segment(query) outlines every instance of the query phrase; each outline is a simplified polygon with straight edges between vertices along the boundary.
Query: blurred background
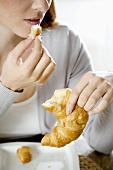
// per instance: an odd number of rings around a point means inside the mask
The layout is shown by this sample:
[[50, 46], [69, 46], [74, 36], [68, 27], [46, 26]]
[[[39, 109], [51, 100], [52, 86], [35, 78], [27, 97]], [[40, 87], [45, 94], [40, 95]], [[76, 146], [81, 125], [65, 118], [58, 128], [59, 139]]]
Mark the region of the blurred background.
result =
[[74, 31], [79, 33], [82, 39], [85, 43], [90, 53], [94, 65], [94, 69], [100, 71], [105, 70], [109, 71], [113, 71], [113, 20], [113, 9], [112, 11], [113, 5], [113, 0], [56, 0], [57, 14], [57, 16], [58, 20], [62, 21], [70, 26], [73, 30]]

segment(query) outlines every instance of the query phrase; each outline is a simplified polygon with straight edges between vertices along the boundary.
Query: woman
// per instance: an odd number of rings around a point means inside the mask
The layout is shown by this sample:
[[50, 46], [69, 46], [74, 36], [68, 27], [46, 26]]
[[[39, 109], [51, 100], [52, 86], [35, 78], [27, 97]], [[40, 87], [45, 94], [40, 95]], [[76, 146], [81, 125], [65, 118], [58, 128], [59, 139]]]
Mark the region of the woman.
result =
[[[1, 80], [0, 87], [0, 142], [17, 141], [40, 141], [40, 140], [44, 134], [50, 132], [54, 125], [56, 121], [54, 115], [45, 111], [42, 105], [43, 102], [51, 97], [53, 93], [56, 89], [70, 87], [68, 88], [73, 88], [84, 74], [92, 69], [91, 63], [88, 52], [77, 34], [74, 34], [67, 26], [56, 23], [56, 16], [55, 11], [54, 0], [51, 3], [51, 0], [25, 0], [21, 2], [18, 0], [5, 0], [2, 2], [0, 2], [0, 31], [1, 42], [0, 49], [0, 69], [1, 73], [0, 80]], [[27, 38], [30, 32], [31, 26], [36, 24], [40, 24], [42, 22], [43, 31], [42, 34], [42, 42], [39, 36], [34, 40]], [[57, 66], [55, 70], [55, 62]]]
[[[6, 0], [0, 3], [0, 35], [1, 39], [0, 54], [0, 64], [1, 74], [0, 81], [1, 79], [0, 88], [0, 142], [17, 141], [40, 141], [43, 134], [50, 132], [54, 125], [56, 121], [54, 115], [48, 112], [42, 107], [42, 103], [46, 100], [50, 98], [53, 93], [56, 89], [68, 87], [73, 88], [79, 80], [82, 75], [91, 70], [91, 62], [86, 49], [80, 39], [78, 35], [73, 33], [67, 26], [56, 23], [56, 17], [55, 10], [54, 1], [48, 0], [25, 0], [20, 2], [20, 0]], [[42, 22], [43, 31], [42, 32], [42, 42], [39, 36], [34, 41], [28, 38], [27, 38], [30, 32], [31, 26], [36, 24], [40, 24]], [[54, 71], [55, 62], [57, 66]], [[21, 61], [21, 64], [18, 62]]]

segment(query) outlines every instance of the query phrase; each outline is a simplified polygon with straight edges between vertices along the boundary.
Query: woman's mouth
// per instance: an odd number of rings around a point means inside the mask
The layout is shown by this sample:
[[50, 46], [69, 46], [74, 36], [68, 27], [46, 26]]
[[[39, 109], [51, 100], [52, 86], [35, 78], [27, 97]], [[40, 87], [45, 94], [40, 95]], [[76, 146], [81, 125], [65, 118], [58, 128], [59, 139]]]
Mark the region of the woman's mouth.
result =
[[31, 25], [38, 25], [36, 24], [40, 25], [40, 19], [24, 19], [24, 21], [26, 21], [29, 25], [33, 26]]

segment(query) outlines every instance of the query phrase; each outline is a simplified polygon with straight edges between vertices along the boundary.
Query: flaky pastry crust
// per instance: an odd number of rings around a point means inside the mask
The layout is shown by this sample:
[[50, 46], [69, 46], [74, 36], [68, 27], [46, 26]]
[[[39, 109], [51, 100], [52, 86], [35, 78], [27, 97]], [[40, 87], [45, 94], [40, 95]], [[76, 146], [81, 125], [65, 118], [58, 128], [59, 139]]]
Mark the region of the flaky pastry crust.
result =
[[67, 115], [66, 114], [66, 104], [71, 93], [71, 89], [67, 88], [63, 89], [59, 89], [55, 91], [53, 96], [48, 100], [44, 103], [41, 105], [47, 110], [55, 114], [57, 121], [57, 125], [50, 134], [47, 134], [42, 138], [41, 143], [43, 146], [62, 147], [71, 142], [75, 140], [80, 136], [84, 129], [88, 120], [88, 113], [82, 108], [77, 105], [76, 104], [75, 109], [71, 114]]
[[25, 163], [23, 164], [30, 162], [32, 158], [32, 156], [30, 152], [30, 147], [28, 146], [22, 146], [21, 148], [17, 149], [17, 155], [22, 163]]

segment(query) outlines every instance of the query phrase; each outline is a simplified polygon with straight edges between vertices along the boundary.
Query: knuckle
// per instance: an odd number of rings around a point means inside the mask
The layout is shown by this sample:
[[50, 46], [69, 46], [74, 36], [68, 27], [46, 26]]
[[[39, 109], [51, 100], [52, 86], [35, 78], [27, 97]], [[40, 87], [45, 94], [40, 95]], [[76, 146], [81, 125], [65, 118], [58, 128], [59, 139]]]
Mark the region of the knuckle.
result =
[[88, 71], [86, 74], [86, 76], [91, 77], [91, 76], [95, 76], [95, 73], [91, 72], [93, 71]]
[[88, 97], [84, 94], [81, 94], [80, 97], [81, 100], [87, 100]]
[[78, 101], [77, 103], [79, 107], [84, 107], [84, 102], [83, 102], [79, 100]]
[[93, 94], [90, 98], [90, 100], [92, 103], [96, 103], [98, 100], [98, 98], [94, 95]]
[[[101, 83], [105, 81], [104, 78], [100, 77], [97, 76], [97, 80], [100, 84]], [[105, 84], [107, 84], [106, 81]]]
[[88, 112], [90, 109], [89, 107], [85, 105], [84, 108], [84, 110]]
[[98, 77], [100, 81], [103, 81], [106, 80], [102, 77]]
[[81, 78], [87, 81], [92, 82], [92, 81], [95, 77], [95, 74], [92, 72], [90, 71], [88, 72]]
[[46, 56], [45, 58], [47, 63], [51, 63], [51, 57], [50, 56]]
[[52, 62], [51, 61], [51, 65], [54, 69], [56, 67], [56, 63]]
[[106, 82], [105, 81], [103, 85], [105, 89], [109, 89], [110, 87], [110, 85]]
[[48, 69], [49, 68], [48, 70], [47, 68], [48, 72], [51, 72], [55, 70], [55, 64], [51, 62], [49, 65]]
[[37, 83], [38, 85], [42, 85], [46, 82], [43, 80], [38, 80]]
[[73, 95], [78, 96], [79, 96], [79, 92], [76, 88], [74, 89], [73, 90]]
[[[105, 84], [104, 79], [101, 77], [95, 76], [95, 78], [93, 80], [94, 84], [98, 87], [104, 85]], [[104, 86], [104, 87], [105, 87], [106, 86]]]
[[103, 85], [107, 87], [108, 85], [108, 84], [103, 77], [98, 77], [98, 82], [103, 84]]
[[105, 89], [106, 93], [108, 93], [111, 94], [109, 93], [113, 94], [113, 89], [110, 84], [109, 85], [106, 81], [104, 84], [103, 82], [103, 88], [100, 89]]
[[97, 86], [100, 85], [100, 84], [102, 81], [100, 77], [96, 76], [95, 77], [93, 81]]
[[52, 61], [50, 56], [45, 54], [43, 54], [42, 57], [43, 61], [49, 64], [50, 62], [51, 64], [51, 60]]
[[32, 83], [33, 82], [37, 82], [36, 81], [38, 78], [37, 79], [35, 75], [32, 75], [30, 79]]

